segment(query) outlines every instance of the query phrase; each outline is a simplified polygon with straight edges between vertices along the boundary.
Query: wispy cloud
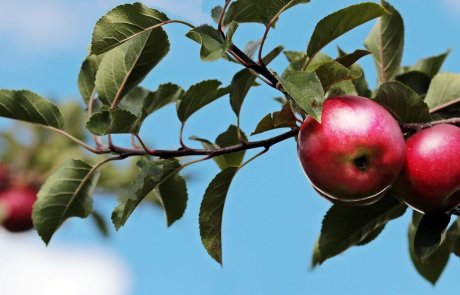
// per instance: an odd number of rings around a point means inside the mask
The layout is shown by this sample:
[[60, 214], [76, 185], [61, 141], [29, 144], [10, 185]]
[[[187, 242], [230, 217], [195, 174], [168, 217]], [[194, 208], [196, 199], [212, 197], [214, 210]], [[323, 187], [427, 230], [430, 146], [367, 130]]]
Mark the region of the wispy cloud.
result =
[[85, 30], [91, 29], [87, 24], [85, 11], [90, 11], [86, 5], [80, 3], [51, 0], [36, 1], [32, 0], [2, 0], [0, 12], [0, 37], [17, 47], [21, 47], [28, 48], [32, 47], [36, 50], [45, 49], [69, 49], [77, 42], [81, 42], [85, 37]]
[[12, 235], [0, 229], [0, 283], [2, 294], [15, 295], [31, 294], [38, 295], [82, 295], [125, 295], [130, 294], [131, 284], [131, 274], [127, 272], [126, 266], [122, 264], [119, 258], [105, 250], [92, 248], [72, 248], [60, 246], [46, 247], [35, 239], [35, 235], [26, 234]]
[[458, 0], [443, 0], [443, 1], [446, 5], [448, 7], [449, 11], [456, 13], [457, 15], [460, 14], [460, 1]]

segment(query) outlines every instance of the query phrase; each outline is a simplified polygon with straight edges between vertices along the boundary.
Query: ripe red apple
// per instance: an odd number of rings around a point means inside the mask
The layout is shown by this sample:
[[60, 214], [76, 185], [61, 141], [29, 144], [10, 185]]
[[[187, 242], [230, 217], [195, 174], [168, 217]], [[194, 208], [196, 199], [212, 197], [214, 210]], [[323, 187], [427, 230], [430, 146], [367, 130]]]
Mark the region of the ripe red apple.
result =
[[427, 213], [433, 213], [454, 208], [460, 204], [460, 128], [453, 125], [443, 124], [428, 128], [416, 133], [407, 140], [406, 145], [406, 160], [400, 176], [395, 184], [396, 193], [401, 198], [409, 205], [415, 209]]
[[306, 118], [301, 127], [298, 138], [298, 155], [303, 168], [313, 187], [329, 200], [335, 203], [358, 205], [368, 204], [376, 201], [381, 198], [399, 174], [405, 158], [405, 144], [403, 135], [398, 124], [388, 111], [377, 103], [367, 98], [355, 96], [337, 96], [324, 101], [321, 124], [310, 117]]
[[33, 226], [31, 217], [33, 205], [37, 197], [37, 193], [34, 188], [23, 186], [11, 187], [1, 192], [0, 193], [0, 205], [5, 214], [5, 218], [2, 225], [8, 230], [12, 232], [16, 232], [25, 231], [31, 229]]

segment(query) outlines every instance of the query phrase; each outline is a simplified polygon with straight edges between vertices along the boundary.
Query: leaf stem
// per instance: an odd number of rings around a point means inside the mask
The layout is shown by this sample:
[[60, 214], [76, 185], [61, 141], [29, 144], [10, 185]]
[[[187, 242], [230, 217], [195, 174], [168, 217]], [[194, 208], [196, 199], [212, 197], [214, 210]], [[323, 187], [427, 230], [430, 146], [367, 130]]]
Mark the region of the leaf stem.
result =
[[227, 9], [229, 5], [232, 0], [226, 0], [225, 3], [225, 4], [219, 18], [218, 23], [218, 31], [221, 32], [221, 33], [224, 37], [225, 35], [223, 31], [222, 26], [223, 20]]

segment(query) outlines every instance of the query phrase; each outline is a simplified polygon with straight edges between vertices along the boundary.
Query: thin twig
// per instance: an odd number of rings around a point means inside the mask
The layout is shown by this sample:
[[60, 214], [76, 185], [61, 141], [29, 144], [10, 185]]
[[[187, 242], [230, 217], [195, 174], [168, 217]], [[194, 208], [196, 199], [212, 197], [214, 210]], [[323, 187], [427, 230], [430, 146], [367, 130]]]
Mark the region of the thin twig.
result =
[[460, 119], [459, 117], [456, 117], [452, 118], [422, 123], [404, 123], [400, 124], [400, 127], [404, 130], [409, 130], [416, 131], [431, 127], [437, 125], [443, 124], [447, 124], [460, 125]]
[[225, 38], [225, 35], [223, 31], [222, 26], [223, 20], [227, 9], [229, 5], [232, 0], [226, 0], [225, 4], [219, 18], [218, 23], [218, 30]]
[[96, 154], [100, 154], [109, 153], [110, 151], [109, 149], [105, 149], [95, 148], [80, 140], [76, 138], [70, 134], [63, 130], [50, 126], [46, 126], [48, 129], [53, 131], [66, 137], [75, 143], [81, 146], [91, 152]]
[[277, 20], [281, 14], [282, 13], [295, 1], [291, 0], [279, 10], [277, 14], [272, 18], [266, 26], [261, 42], [258, 53], [258, 58], [259, 64], [265, 67], [265, 66], [262, 55], [263, 51], [263, 48], [269, 32], [271, 28]]

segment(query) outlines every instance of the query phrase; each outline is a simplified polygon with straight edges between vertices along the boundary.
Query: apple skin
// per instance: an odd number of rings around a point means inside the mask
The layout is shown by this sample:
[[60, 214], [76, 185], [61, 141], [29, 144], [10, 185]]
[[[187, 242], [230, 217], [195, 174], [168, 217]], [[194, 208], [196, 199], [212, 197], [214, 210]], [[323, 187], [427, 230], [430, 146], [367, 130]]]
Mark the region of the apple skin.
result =
[[33, 188], [25, 186], [21, 186], [17, 187], [11, 187], [0, 193], [0, 206], [2, 206], [6, 213], [6, 217], [3, 221], [3, 225], [8, 231], [15, 232], [20, 232], [28, 230], [33, 227], [32, 220], [32, 207], [37, 198], [37, 191]]
[[441, 124], [420, 131], [410, 137], [406, 142], [406, 159], [400, 176], [395, 184], [396, 194], [405, 202], [413, 208], [424, 213], [435, 213], [452, 209], [460, 204], [460, 128], [456, 126], [447, 124]]
[[397, 122], [386, 109], [377, 103], [367, 98], [356, 96], [339, 96], [326, 99], [323, 106], [321, 124], [310, 117], [306, 118], [301, 127], [298, 137], [298, 155], [302, 166], [308, 178], [316, 190], [321, 192], [322, 197], [326, 195], [328, 200], [339, 204], [344, 203], [362, 205], [377, 201], [382, 197], [399, 175], [405, 158], [405, 144], [403, 135]]

